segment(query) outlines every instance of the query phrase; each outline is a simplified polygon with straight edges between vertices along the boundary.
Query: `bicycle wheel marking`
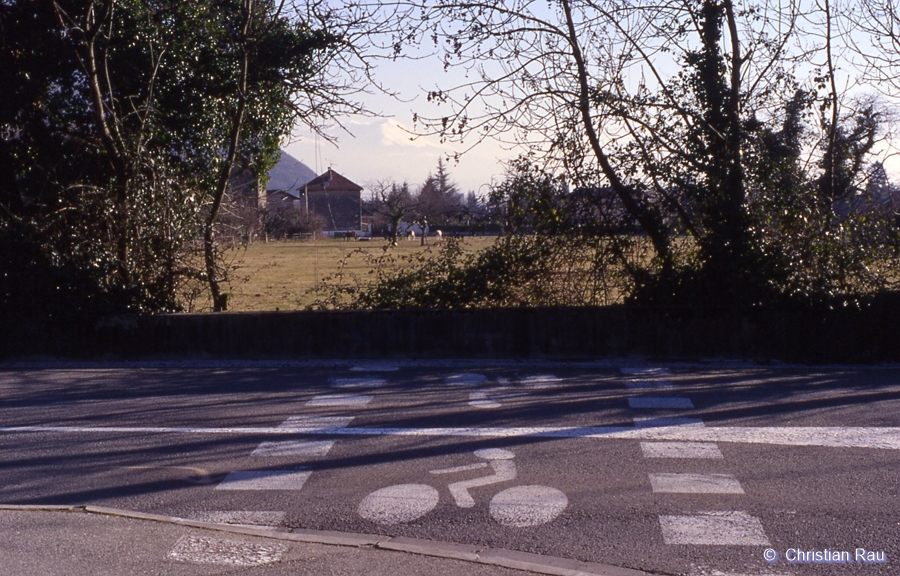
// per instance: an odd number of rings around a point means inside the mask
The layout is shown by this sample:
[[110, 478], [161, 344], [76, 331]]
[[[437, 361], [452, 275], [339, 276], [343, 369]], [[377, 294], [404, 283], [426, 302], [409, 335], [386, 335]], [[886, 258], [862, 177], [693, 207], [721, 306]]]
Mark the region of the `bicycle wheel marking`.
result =
[[527, 485], [509, 488], [497, 494], [490, 502], [490, 515], [499, 523], [505, 526], [521, 528], [538, 526], [553, 520], [563, 512], [569, 503], [565, 493], [553, 488], [539, 485]]
[[435, 488], [422, 484], [403, 484], [386, 487], [376, 491], [365, 497], [358, 507], [358, 512], [361, 517], [381, 525], [393, 525], [413, 521], [423, 516], [436, 507], [439, 499], [439, 493]]

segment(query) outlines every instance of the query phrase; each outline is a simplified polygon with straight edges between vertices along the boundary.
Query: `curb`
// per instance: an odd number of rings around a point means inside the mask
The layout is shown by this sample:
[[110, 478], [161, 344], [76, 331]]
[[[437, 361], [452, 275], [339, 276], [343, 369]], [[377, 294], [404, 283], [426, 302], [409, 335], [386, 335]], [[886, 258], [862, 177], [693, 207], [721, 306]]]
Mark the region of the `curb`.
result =
[[291, 531], [284, 529], [210, 523], [169, 516], [96, 506], [34, 505], [0, 505], [0, 511], [86, 513], [165, 523], [174, 525], [286, 541], [364, 548], [371, 548], [464, 561], [480, 564], [498, 566], [541, 574], [560, 576], [651, 576], [651, 573], [615, 566], [510, 550], [404, 537], [397, 537], [307, 529], [295, 529]]

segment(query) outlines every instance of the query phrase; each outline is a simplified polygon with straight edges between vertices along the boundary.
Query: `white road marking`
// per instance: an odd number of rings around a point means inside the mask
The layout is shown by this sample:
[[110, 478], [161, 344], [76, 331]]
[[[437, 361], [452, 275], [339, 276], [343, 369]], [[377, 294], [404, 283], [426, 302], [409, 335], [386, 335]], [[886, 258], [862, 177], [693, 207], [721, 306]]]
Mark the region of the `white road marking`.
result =
[[[517, 474], [516, 466], [511, 456], [507, 457], [502, 455], [497, 458], [492, 458], [488, 455], [484, 455], [485, 458], [490, 458], [489, 463], [494, 472], [492, 475], [456, 482], [449, 485], [448, 488], [458, 507], [467, 508], [471, 508], [475, 506], [475, 501], [468, 491], [471, 488], [480, 487], [508, 481], [515, 479]], [[494, 449], [506, 452], [510, 452], [500, 449]]]
[[900, 451], [900, 427], [705, 427], [701, 420], [686, 418], [635, 418], [635, 426], [533, 427], [509, 427], [374, 428], [362, 427], [335, 428], [219, 427], [208, 428], [186, 427], [99, 426], [95, 427], [73, 426], [0, 426], [0, 433], [190, 434], [237, 435], [264, 435], [307, 434], [333, 436], [357, 435], [363, 436], [459, 437], [492, 438], [545, 437], [556, 438], [585, 438], [623, 440], [662, 440], [688, 442], [726, 442], [771, 445], [890, 449]]
[[519, 379], [519, 384], [531, 389], [547, 389], [556, 387], [562, 384], [563, 380], [555, 375], [547, 374], [529, 376]]
[[449, 468], [433, 470], [430, 471], [431, 474], [451, 474], [466, 471], [474, 470], [479, 469], [486, 468], [490, 465], [485, 462], [473, 463], [475, 464], [457, 466]]
[[450, 375], [443, 380], [447, 384], [461, 386], [475, 386], [484, 383], [489, 379], [484, 374], [469, 373]]
[[182, 536], [168, 556], [174, 560], [197, 564], [210, 564], [245, 567], [260, 566], [277, 562], [289, 548], [283, 544], [273, 544], [261, 545], [229, 540], [192, 536]]
[[715, 443], [689, 442], [640, 442], [644, 458], [667, 458], [690, 459], [724, 459], [723, 454]]
[[666, 473], [650, 473], [649, 477], [653, 493], [684, 493], [707, 494], [745, 494], [738, 480], [733, 475], [725, 474]]
[[439, 500], [439, 493], [435, 488], [422, 484], [404, 484], [391, 486], [375, 491], [364, 498], [358, 508], [358, 514], [363, 518], [381, 525], [393, 525], [412, 521], [417, 519], [434, 509]]
[[472, 453], [479, 458], [491, 461], [506, 460], [512, 460], [515, 456], [513, 452], [509, 450], [500, 448], [487, 448], [476, 450]]
[[334, 377], [329, 379], [329, 384], [331, 388], [342, 389], [354, 389], [377, 388], [386, 385], [386, 380], [378, 378], [367, 378], [363, 377], [355, 378], [342, 378]]
[[621, 374], [630, 375], [650, 376], [659, 375], [666, 375], [670, 374], [670, 369], [663, 367], [620, 367]]
[[305, 457], [318, 457], [325, 456], [333, 446], [335, 441], [328, 440], [324, 441], [294, 440], [287, 441], [270, 441], [262, 442], [251, 454], [251, 456], [256, 456], [277, 457], [282, 456]]
[[531, 527], [544, 524], [556, 518], [564, 511], [568, 504], [568, 499], [564, 493], [551, 487], [535, 485], [513, 487], [502, 491], [491, 499], [489, 510], [492, 517], [502, 525], [512, 527]]
[[254, 491], [275, 490], [300, 490], [308, 479], [312, 472], [308, 470], [273, 470], [269, 471], [234, 471], [228, 474], [216, 488], [216, 490], [250, 490]]
[[639, 390], [670, 390], [675, 387], [673, 382], [669, 381], [656, 381], [635, 380], [624, 383], [628, 389]]
[[365, 406], [375, 397], [370, 395], [331, 394], [319, 395], [315, 396], [305, 404], [308, 406]]
[[481, 409], [492, 409], [501, 407], [501, 404], [495, 400], [491, 399], [486, 391], [474, 391], [469, 394], [469, 405]]
[[695, 407], [689, 398], [681, 397], [663, 397], [641, 396], [639, 397], [631, 397], [628, 399], [630, 408], [639, 409], [686, 409]]
[[331, 416], [301, 415], [303, 416], [292, 416], [279, 425], [279, 429], [285, 429], [293, 431], [303, 431], [303, 432], [327, 429], [335, 429], [347, 427], [356, 417]]
[[481, 409], [491, 409], [498, 408], [502, 406], [499, 400], [507, 400], [529, 396], [529, 392], [519, 391], [506, 387], [503, 386], [499, 387], [474, 391], [469, 394], [469, 405]]
[[668, 544], [711, 545], [747, 545], [770, 546], [769, 541], [758, 518], [741, 511], [731, 512], [704, 512], [697, 515], [673, 516], [663, 515], [659, 516], [664, 542]]
[[695, 427], [702, 428], [706, 426], [701, 419], [684, 417], [635, 417], [633, 420], [636, 427], [645, 428], [672, 427]]
[[285, 512], [277, 511], [199, 511], [191, 514], [187, 519], [206, 523], [276, 528], [284, 523]]

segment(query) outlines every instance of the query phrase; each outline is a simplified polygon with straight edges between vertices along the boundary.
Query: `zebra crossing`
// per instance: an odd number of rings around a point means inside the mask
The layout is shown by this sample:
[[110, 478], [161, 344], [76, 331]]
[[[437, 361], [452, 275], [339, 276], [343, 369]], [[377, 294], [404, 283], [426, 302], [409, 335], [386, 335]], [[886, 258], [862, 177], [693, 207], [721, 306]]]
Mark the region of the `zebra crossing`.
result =
[[[170, 559], [180, 562], [223, 566], [254, 567], [279, 562], [288, 549], [286, 544], [278, 543], [262, 545], [218, 537], [183, 536], [175, 545], [169, 554]], [[216, 486], [215, 490], [242, 491], [298, 491], [302, 489], [313, 472], [308, 466], [283, 470], [244, 470], [232, 471]], [[278, 440], [262, 442], [251, 452], [251, 456], [260, 459], [279, 457], [320, 458], [326, 456], [335, 444], [335, 440]], [[285, 516], [283, 511], [224, 510], [191, 514], [191, 519], [204, 522], [275, 529], [283, 524]], [[327, 416], [312, 414], [291, 416], [281, 423], [278, 428], [297, 433], [327, 429], [334, 430], [349, 427], [355, 416]], [[305, 405], [311, 407], [329, 407], [358, 408], [366, 406], [375, 396], [360, 394], [334, 393], [313, 396]], [[332, 378], [329, 383], [332, 389], [371, 389], [385, 386], [386, 380], [378, 378], [353, 377], [349, 378]]]
[[[702, 510], [686, 510], [681, 514], [658, 514], [658, 529], [666, 546], [771, 546], [770, 541], [760, 519], [743, 510], [720, 509], [715, 498], [724, 495], [732, 499], [746, 495], [740, 479], [724, 470], [720, 473], [670, 472], [661, 471], [647, 472], [651, 492], [660, 496], [685, 494], [710, 496], [709, 504]], [[634, 430], [667, 431], [663, 436], [678, 436], [677, 431], [706, 429], [703, 420], [691, 415], [695, 407], [691, 398], [678, 393], [677, 385], [666, 378], [668, 371], [661, 368], [646, 369], [622, 368], [626, 381], [628, 407], [633, 413]], [[350, 427], [355, 418], [346, 411], [365, 410], [377, 396], [376, 391], [388, 383], [382, 376], [330, 377], [330, 392], [314, 395], [302, 405], [314, 411], [320, 408], [338, 408], [342, 415], [301, 414], [288, 417], [277, 427], [289, 432], [332, 435]], [[506, 402], [526, 397], [530, 392], [544, 390], [563, 384], [564, 380], [549, 374], [525, 376], [512, 381], [502, 379], [491, 380], [482, 374], [460, 373], [444, 377], [443, 382], [468, 396], [470, 406], [481, 409], [502, 407]], [[314, 472], [310, 467], [302, 466], [289, 469], [232, 471], [215, 486], [215, 490], [248, 491], [300, 491]], [[639, 441], [642, 457], [654, 461], [726, 461], [717, 442], [660, 438], [649, 437]], [[170, 556], [176, 560], [225, 564], [233, 561], [222, 558], [256, 558], [262, 564], [279, 556], [278, 550], [254, 552], [237, 548], [227, 555], [220, 544], [190, 540], [178, 543]], [[334, 439], [310, 440], [286, 439], [262, 441], [250, 454], [254, 459], [289, 457], [314, 459], [327, 456], [336, 443]], [[205, 521], [263, 526], [277, 526], [284, 521], [284, 512], [234, 510], [207, 513]], [[692, 574], [711, 573], [702, 568]]]
[[[772, 546], [760, 519], [742, 510], [687, 511], [683, 514], [660, 514], [657, 519], [665, 545], [716, 546]], [[741, 496], [746, 493], [735, 475], [725, 473], [653, 472], [648, 474], [652, 492], [656, 494], [682, 494], [711, 495], [709, 507], [715, 507], [715, 495]], [[716, 442], [642, 441], [640, 445], [643, 456], [648, 459], [697, 460], [725, 460]], [[669, 371], [664, 368], [622, 370], [624, 375], [635, 377], [625, 385], [632, 393], [671, 393], [677, 388], [673, 382], [655, 378], [669, 376]], [[694, 406], [690, 398], [682, 396], [657, 396], [644, 395], [629, 397], [629, 408], [636, 410], [692, 410]], [[665, 424], [669, 426], [683, 426], [704, 427], [702, 419], [689, 417], [690, 412], [680, 412], [678, 416], [669, 415], [664, 418], [642, 416], [635, 419], [635, 425]], [[728, 574], [703, 567], [695, 567], [693, 574]], [[768, 576], [772, 572], [756, 572]]]

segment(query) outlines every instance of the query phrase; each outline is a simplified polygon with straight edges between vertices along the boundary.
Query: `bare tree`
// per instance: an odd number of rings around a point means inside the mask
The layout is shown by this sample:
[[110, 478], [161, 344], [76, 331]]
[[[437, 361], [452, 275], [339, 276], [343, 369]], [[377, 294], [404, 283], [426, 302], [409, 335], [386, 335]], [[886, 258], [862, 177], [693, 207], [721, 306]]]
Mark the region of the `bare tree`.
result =
[[411, 192], [408, 183], [399, 184], [390, 180], [383, 180], [369, 184], [369, 189], [373, 191], [373, 211], [387, 220], [387, 224], [389, 236], [389, 243], [392, 247], [397, 245], [401, 226], [403, 220], [413, 215], [418, 206], [418, 202]]
[[[837, 112], [833, 69], [833, 34], [819, 27], [832, 21], [834, 7], [789, 0], [774, 0], [757, 6], [730, 0], [666, 0], [650, 3], [621, 0], [491, 0], [474, 2], [448, 0], [422, 3], [422, 37], [444, 48], [444, 66], [465, 70], [468, 80], [449, 87], [434, 87], [428, 99], [447, 111], [441, 115], [417, 116], [418, 130], [474, 145], [483, 138], [495, 137], [527, 147], [550, 168], [563, 170], [576, 188], [610, 187], [621, 211], [637, 223], [653, 247], [655, 265], [635, 268], [637, 285], [665, 298], [677, 284], [705, 301], [751, 302], [772, 289], [773, 279], [794, 264], [781, 256], [765, 223], [770, 215], [754, 212], [769, 193], [763, 183], [774, 170], [768, 144], [792, 105], [804, 108], [792, 117], [805, 120], [816, 104], [828, 107], [828, 142], [823, 146], [802, 129], [793, 133], [805, 140], [798, 145], [807, 159], [798, 154], [777, 169], [803, 174], [786, 195], [803, 194], [828, 166], [818, 161], [824, 155], [833, 157], [839, 146], [839, 125], [852, 117]], [[817, 77], [801, 78], [797, 73], [816, 66], [824, 69]], [[816, 217], [825, 221], [831, 216], [821, 211]], [[870, 150], [862, 144], [860, 158]], [[681, 241], [686, 231], [693, 241]]]

